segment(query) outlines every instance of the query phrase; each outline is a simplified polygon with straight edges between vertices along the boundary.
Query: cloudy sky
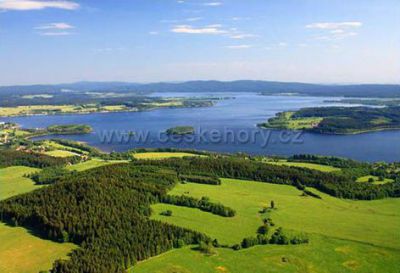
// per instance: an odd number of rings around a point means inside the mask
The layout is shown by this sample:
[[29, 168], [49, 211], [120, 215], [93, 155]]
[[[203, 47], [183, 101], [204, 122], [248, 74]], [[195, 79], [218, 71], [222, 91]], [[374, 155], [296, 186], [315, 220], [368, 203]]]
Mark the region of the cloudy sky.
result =
[[85, 80], [98, 81], [125, 81], [136, 82], [177, 81], [201, 79], [233, 80], [240, 79], [250, 79], [330, 83], [400, 83], [400, 0], [209, 0], [73, 0], [69, 1], [37, 0], [0, 0], [0, 85], [69, 82]]

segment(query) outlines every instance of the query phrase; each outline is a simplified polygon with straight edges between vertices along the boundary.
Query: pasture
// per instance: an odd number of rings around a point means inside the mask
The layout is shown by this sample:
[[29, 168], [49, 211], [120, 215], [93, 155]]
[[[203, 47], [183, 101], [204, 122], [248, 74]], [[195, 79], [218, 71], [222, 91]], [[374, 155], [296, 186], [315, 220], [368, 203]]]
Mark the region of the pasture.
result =
[[[152, 218], [203, 232], [222, 243], [232, 244], [238, 243], [245, 237], [255, 235], [263, 217], [271, 217], [275, 224], [289, 230], [308, 233], [310, 240], [310, 244], [290, 246], [268, 245], [235, 251], [228, 249], [217, 249], [217, 255], [207, 256], [188, 247], [171, 251], [138, 264], [132, 272], [139, 273], [173, 273], [221, 272], [242, 273], [265, 272], [348, 273], [352, 272], [365, 273], [396, 272], [400, 256], [400, 238], [397, 234], [400, 229], [400, 213], [397, 209], [400, 205], [400, 199], [387, 199], [371, 201], [355, 201], [338, 199], [319, 192], [314, 189], [309, 189], [321, 195], [322, 199], [301, 196], [301, 192], [290, 186], [229, 179], [222, 179], [222, 186], [203, 185], [190, 183], [177, 185], [170, 193], [176, 195], [184, 194], [196, 197], [209, 196], [213, 202], [219, 202], [236, 210], [237, 214], [232, 218], [225, 218], [195, 209], [163, 204], [154, 205]], [[260, 209], [268, 206], [273, 199], [277, 209], [267, 214], [261, 214]], [[172, 210], [172, 217], [160, 216], [161, 211]]]

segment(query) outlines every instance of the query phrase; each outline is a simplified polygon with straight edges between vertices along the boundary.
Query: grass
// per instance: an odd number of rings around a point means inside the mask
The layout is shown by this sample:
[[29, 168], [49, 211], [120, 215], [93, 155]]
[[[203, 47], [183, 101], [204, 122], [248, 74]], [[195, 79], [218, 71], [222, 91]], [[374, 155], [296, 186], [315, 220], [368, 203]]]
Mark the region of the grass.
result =
[[0, 223], [0, 272], [5, 273], [37, 273], [42, 270], [48, 270], [52, 268], [52, 265], [55, 260], [60, 259], [67, 258], [67, 254], [71, 252], [76, 246], [69, 243], [62, 244], [36, 237], [29, 233], [29, 231], [23, 228], [6, 226], [5, 224]]
[[[34, 236], [27, 230], [23, 228], [10, 227], [0, 222], [0, 272], [5, 273], [37, 273], [42, 270], [50, 270], [54, 261], [61, 258], [66, 258], [68, 253], [77, 246], [71, 244], [62, 244], [53, 242], [48, 240], [44, 240]], [[37, 171], [38, 169], [26, 167], [16, 166], [0, 169], [0, 200], [31, 191], [40, 187], [34, 185], [33, 181], [22, 176]]]
[[15, 166], [13, 167], [9, 167], [0, 169], [0, 200], [6, 199], [13, 196], [20, 194], [29, 192], [35, 189], [40, 188], [40, 186], [36, 186], [32, 180], [28, 178], [24, 177], [24, 175], [38, 171], [38, 169], [34, 168], [19, 166]]
[[207, 256], [189, 248], [176, 249], [138, 264], [128, 273], [229, 273], [279, 272], [286, 273], [376, 273], [397, 273], [400, 253], [364, 244], [313, 235], [309, 244], [294, 246], [279, 246], [275, 245], [259, 246], [245, 250], [235, 251], [227, 249], [218, 249], [215, 256]]
[[53, 149], [60, 150], [68, 151], [74, 153], [84, 154], [88, 154], [88, 152], [86, 151], [80, 150], [80, 149], [67, 146], [63, 145], [53, 141], [47, 140], [46, 139], [43, 143], [43, 146], [46, 147]]
[[134, 156], [137, 159], [148, 159], [152, 160], [156, 159], [175, 158], [190, 157], [199, 156], [203, 156], [201, 155], [191, 153], [183, 152], [146, 152], [144, 153], [135, 153]]
[[66, 168], [71, 171], [75, 170], [78, 171], [83, 171], [98, 167], [108, 165], [120, 163], [125, 163], [129, 161], [121, 160], [111, 160], [107, 161], [95, 158], [84, 162], [68, 166]]
[[281, 112], [283, 113], [278, 113], [276, 117], [269, 119], [268, 122], [259, 125], [260, 127], [269, 128], [284, 129], [295, 130], [310, 129], [315, 127], [324, 119], [322, 118], [317, 117], [297, 118], [293, 118], [294, 112]]
[[311, 163], [297, 162], [289, 162], [285, 160], [280, 160], [278, 161], [268, 161], [266, 162], [267, 164], [280, 165], [305, 168], [321, 171], [324, 172], [335, 172], [340, 171], [340, 168], [324, 165]]
[[374, 180], [373, 184], [380, 185], [388, 183], [392, 183], [395, 181], [392, 179], [384, 178], [383, 181], [379, 181], [379, 177], [371, 175], [366, 176], [360, 177], [356, 180], [356, 182], [365, 183], [369, 182], [370, 179], [372, 179]]
[[[248, 236], [254, 236], [264, 217], [271, 217], [276, 226], [281, 226], [286, 229], [309, 234], [311, 243], [305, 245], [291, 246], [280, 246], [274, 245], [260, 246], [245, 250], [235, 251], [228, 249], [217, 249], [217, 255], [206, 256], [189, 248], [178, 249], [140, 263], [135, 267], [135, 273], [160, 273], [235, 272], [239, 273], [268, 272], [276, 272], [343, 273], [352, 272], [365, 273], [396, 272], [400, 258], [400, 238], [397, 234], [400, 229], [400, 199], [388, 199], [369, 201], [357, 201], [338, 199], [319, 192], [314, 189], [309, 189], [321, 195], [322, 199], [301, 196], [301, 192], [290, 186], [229, 179], [222, 179], [222, 186], [214, 186], [189, 183], [177, 185], [170, 193], [178, 195], [185, 194], [196, 197], [209, 196], [212, 201], [221, 203], [235, 209], [238, 213], [232, 218], [225, 218], [195, 209], [162, 204], [152, 206], [154, 212], [152, 218], [203, 232], [222, 243], [233, 244]], [[260, 209], [268, 206], [273, 199], [277, 209], [268, 214], [259, 214]], [[168, 209], [174, 213], [169, 217], [162, 216], [158, 213]]]
[[44, 154], [49, 155], [55, 157], [64, 157], [62, 158], [68, 157], [75, 156], [78, 154], [69, 151], [63, 150], [52, 150], [54, 151], [50, 151], [44, 152]]
[[[153, 206], [154, 213], [153, 218], [197, 230], [216, 238], [222, 243], [236, 243], [246, 236], [255, 235], [257, 229], [261, 224], [262, 217], [259, 213], [260, 208], [269, 206], [271, 199], [275, 202], [277, 208], [270, 216], [277, 226], [296, 231], [317, 234], [341, 239], [352, 240], [375, 245], [400, 249], [400, 237], [396, 235], [400, 229], [400, 211], [395, 208], [400, 206], [400, 199], [388, 199], [369, 201], [355, 201], [338, 199], [319, 192], [322, 200], [311, 197], [301, 197], [301, 192], [291, 186], [227, 179], [222, 179], [222, 186], [203, 185], [190, 183], [177, 185], [170, 193], [180, 195], [185, 193], [198, 198], [205, 196], [210, 197], [212, 201], [219, 202], [236, 210], [238, 214], [232, 218], [224, 218], [197, 210], [184, 208], [171, 205], [159, 204]], [[172, 210], [173, 214], [170, 218], [158, 214], [167, 209]]]

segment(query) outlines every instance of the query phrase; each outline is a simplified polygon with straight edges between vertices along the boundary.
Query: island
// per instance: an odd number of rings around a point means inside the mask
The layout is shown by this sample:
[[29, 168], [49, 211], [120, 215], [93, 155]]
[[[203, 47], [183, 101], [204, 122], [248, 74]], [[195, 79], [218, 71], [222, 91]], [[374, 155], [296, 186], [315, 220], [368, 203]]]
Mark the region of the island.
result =
[[166, 132], [167, 135], [188, 135], [196, 133], [194, 127], [190, 126], [176, 126], [178, 127], [169, 128]]
[[315, 107], [313, 108], [305, 108], [292, 112], [283, 112], [279, 113], [274, 117], [269, 119], [267, 122], [258, 124], [258, 127], [263, 128], [297, 130], [301, 130], [323, 134], [356, 134], [374, 131], [400, 129], [400, 107], [384, 107], [380, 108], [364, 107]]

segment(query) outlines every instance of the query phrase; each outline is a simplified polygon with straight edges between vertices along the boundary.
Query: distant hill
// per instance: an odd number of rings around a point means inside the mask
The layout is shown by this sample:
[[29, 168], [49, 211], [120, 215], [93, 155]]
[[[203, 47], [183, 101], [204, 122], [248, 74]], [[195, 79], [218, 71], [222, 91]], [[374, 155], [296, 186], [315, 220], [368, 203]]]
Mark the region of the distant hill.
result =
[[400, 97], [400, 85], [392, 84], [369, 84], [347, 85], [329, 85], [291, 82], [258, 81], [248, 80], [226, 82], [220, 81], [192, 81], [177, 83], [170, 83], [166, 82], [142, 84], [137, 83], [115, 82], [82, 82], [66, 84], [48, 85], [12, 86], [8, 86], [0, 87], [0, 92], [2, 95], [33, 94], [68, 92], [86, 92], [90, 91], [97, 92], [137, 92], [141, 93], [160, 92], [257, 92], [267, 95], [281, 93], [294, 93], [302, 95], [321, 96], [367, 97]]

